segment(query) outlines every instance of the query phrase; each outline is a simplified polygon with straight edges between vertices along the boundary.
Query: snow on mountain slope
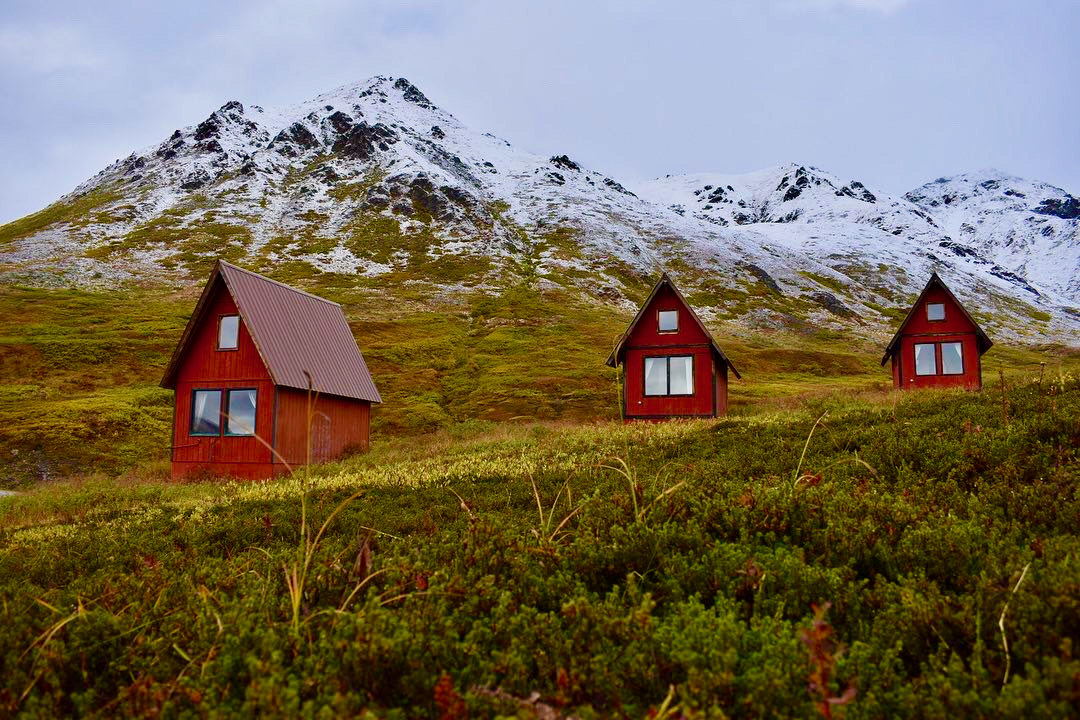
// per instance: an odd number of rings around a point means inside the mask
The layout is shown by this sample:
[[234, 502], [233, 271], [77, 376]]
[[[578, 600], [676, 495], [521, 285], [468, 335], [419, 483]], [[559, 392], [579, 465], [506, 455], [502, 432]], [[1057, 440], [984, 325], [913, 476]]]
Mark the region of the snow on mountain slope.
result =
[[952, 238], [1036, 285], [1080, 303], [1080, 200], [1061, 189], [1042, 183], [1028, 181], [993, 170], [982, 171], [938, 179], [906, 194], [905, 198], [931, 214]]
[[[1031, 259], [1019, 264], [989, 241], [977, 247], [957, 239], [952, 215], [938, 217], [935, 198], [897, 199], [809, 167], [791, 165], [742, 176], [705, 175], [664, 178], [632, 189], [563, 155], [541, 157], [463, 125], [403, 78], [375, 77], [290, 107], [267, 108], [230, 101], [196, 126], [181, 129], [159, 144], [117, 161], [46, 210], [0, 228], [0, 276], [20, 281], [99, 285], [136, 278], [197, 281], [210, 258], [222, 256], [262, 270], [295, 274], [334, 272], [374, 288], [421, 282], [452, 292], [463, 287], [492, 288], [523, 280], [555, 285], [629, 305], [628, 287], [647, 285], [662, 269], [671, 271], [709, 317], [748, 318], [752, 325], [808, 321], [812, 327], [861, 325], [880, 328], [921, 289], [931, 270], [942, 272], [962, 298], [973, 301], [989, 325], [1026, 333], [1033, 317], [1040, 319], [1034, 333], [1067, 334], [1080, 327], [1080, 296], [1071, 282], [1045, 282]], [[1076, 248], [1065, 224], [1052, 229], [1064, 248]], [[1044, 206], [1065, 216], [1076, 208], [1067, 202]], [[991, 227], [994, 208], [988, 206], [981, 226]], [[1010, 247], [1017, 246], [1024, 226], [1016, 226]]]
[[[1080, 305], [1076, 256], [1080, 253], [1075, 216], [1080, 208], [1074, 198], [1057, 189], [1013, 179], [1012, 185], [1023, 186], [1032, 195], [1027, 204], [1043, 210], [1018, 210], [1021, 192], [1003, 187], [993, 204], [973, 202], [972, 198], [998, 182], [984, 179], [933, 183], [902, 198], [891, 197], [854, 180], [846, 183], [814, 167], [789, 165], [743, 175], [703, 174], [665, 177], [636, 186], [638, 193], [680, 214], [724, 226], [751, 229], [765, 238], [766, 247], [773, 243], [844, 268], [844, 258], [875, 260], [925, 277], [931, 270], [947, 268], [964, 276], [972, 290], [996, 288], [1051, 311], [1074, 312]], [[972, 243], [972, 228], [983, 228], [985, 240]], [[861, 278], [863, 284], [874, 285], [873, 278]]]
[[[107, 196], [90, 223], [79, 218], [63, 227], [66, 250], [84, 249], [102, 262], [96, 267], [84, 257], [68, 259], [70, 267], [109, 275], [119, 268], [151, 270], [155, 265], [183, 269], [192, 259], [222, 249], [271, 262], [297, 259], [323, 270], [376, 276], [402, 269], [420, 256], [431, 262], [450, 256], [495, 260], [494, 274], [502, 274], [504, 261], [526, 258], [540, 266], [601, 273], [612, 261], [648, 275], [663, 264], [649, 236], [680, 237], [671, 246], [686, 242], [683, 232], [653, 221], [654, 209], [607, 176], [583, 168], [563, 155], [548, 159], [518, 150], [492, 135], [471, 130], [433, 104], [407, 80], [381, 77], [326, 93], [294, 107], [266, 109], [229, 101], [197, 126], [175, 131], [166, 141], [113, 164], [60, 201], [72, 204], [95, 194]], [[737, 234], [708, 232], [708, 254], [730, 263], [754, 254]], [[7, 259], [55, 260], [56, 236], [27, 237]], [[553, 229], [574, 230], [576, 248], [553, 249], [538, 240]]]

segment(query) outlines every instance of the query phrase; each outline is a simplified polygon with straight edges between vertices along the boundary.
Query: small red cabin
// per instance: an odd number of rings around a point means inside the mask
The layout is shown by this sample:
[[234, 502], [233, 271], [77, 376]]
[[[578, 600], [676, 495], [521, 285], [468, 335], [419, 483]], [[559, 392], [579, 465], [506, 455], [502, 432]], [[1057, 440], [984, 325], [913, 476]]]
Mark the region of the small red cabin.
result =
[[727, 412], [728, 370], [741, 377], [665, 272], [654, 288], [608, 358], [606, 363], [613, 368], [622, 365], [621, 377], [624, 419], [664, 419], [678, 417], [717, 417]]
[[295, 466], [337, 458], [348, 447], [368, 447], [371, 404], [382, 402], [340, 306], [219, 260], [212, 271], [160, 384], [175, 391], [171, 473], [175, 479], [195, 470], [252, 479], [268, 478]]
[[974, 390], [981, 389], [981, 355], [991, 347], [992, 343], [935, 272], [911, 309], [887, 347], [881, 365], [892, 360], [892, 372], [895, 388], [958, 387]]

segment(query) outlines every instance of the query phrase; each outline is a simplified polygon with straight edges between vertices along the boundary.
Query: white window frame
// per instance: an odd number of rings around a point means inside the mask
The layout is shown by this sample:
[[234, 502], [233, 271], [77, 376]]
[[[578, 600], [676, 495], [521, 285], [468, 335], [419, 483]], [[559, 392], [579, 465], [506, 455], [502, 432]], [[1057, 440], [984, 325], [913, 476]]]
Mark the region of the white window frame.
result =
[[[952, 376], [963, 375], [965, 371], [964, 362], [963, 343], [959, 341], [941, 342], [938, 355], [941, 359], [941, 374]], [[951, 372], [946, 370], [945, 365], [945, 357], [944, 346], [956, 346], [959, 355], [960, 365], [959, 371]]]
[[[679, 332], [680, 321], [679, 312], [677, 309], [663, 309], [657, 311], [657, 332], [661, 334], [674, 333]], [[667, 314], [674, 315], [674, 328], [666, 329], [663, 326], [663, 318]]]
[[[649, 356], [644, 358], [643, 367], [643, 377], [642, 381], [643, 395], [647, 397], [691, 397], [695, 395], [695, 364], [693, 355], [667, 355], [663, 356]], [[671, 393], [672, 382], [671, 371], [672, 360], [689, 360], [689, 373], [688, 377], [690, 385], [689, 392], [683, 393]], [[657, 393], [648, 391], [648, 369], [650, 361], [660, 361], [664, 364], [665, 392]]]
[[[234, 350], [238, 350], [240, 330], [240, 316], [237, 314], [221, 315], [218, 320], [217, 345], [216, 349], [224, 351]], [[225, 343], [226, 335], [226, 321], [230, 321], [229, 325], [235, 324], [234, 332], [231, 333], [231, 345]]]
[[[945, 307], [944, 303], [927, 303], [926, 306], [927, 320], [930, 322], [940, 322], [946, 319]], [[940, 308], [940, 317], [934, 317], [931, 311], [934, 308]]]
[[[914, 346], [914, 356], [915, 372], [916, 376], [927, 377], [939, 375], [938, 368], [938, 350], [937, 343], [916, 343]], [[920, 371], [919, 362], [919, 348], [929, 348], [932, 360], [932, 369], [928, 372]]]

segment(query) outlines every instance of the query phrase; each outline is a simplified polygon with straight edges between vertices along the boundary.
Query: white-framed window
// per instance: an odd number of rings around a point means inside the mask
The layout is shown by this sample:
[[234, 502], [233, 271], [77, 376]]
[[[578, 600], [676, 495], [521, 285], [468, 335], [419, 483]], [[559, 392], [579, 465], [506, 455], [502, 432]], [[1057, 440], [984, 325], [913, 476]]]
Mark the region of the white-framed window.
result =
[[[197, 389], [193, 391], [190, 429], [188, 433], [192, 436], [251, 436], [255, 434], [257, 399], [257, 390], [253, 388], [233, 388], [231, 389]], [[225, 400], [224, 413], [222, 404], [223, 396]]]
[[926, 305], [927, 317], [927, 321], [941, 321], [945, 320], [945, 305], [942, 303], [929, 303]]
[[644, 361], [645, 391], [645, 396], [694, 395], [693, 356], [665, 356], [663, 357], [646, 357]]
[[239, 323], [240, 319], [238, 315], [227, 315], [219, 317], [217, 349], [222, 350], [234, 350], [238, 348]]
[[679, 315], [678, 310], [660, 310], [657, 315], [658, 317], [658, 331], [662, 333], [671, 332], [677, 332], [679, 329]]
[[926, 376], [938, 374], [937, 369], [936, 346], [934, 343], [923, 343], [914, 345], [915, 359], [915, 371], [916, 375], [922, 375]]
[[915, 375], [960, 375], [964, 373], [963, 342], [944, 342], [942, 343], [923, 343], [914, 345], [915, 359]]
[[964, 373], [963, 352], [963, 344], [960, 342], [949, 342], [940, 344], [941, 354], [942, 375], [959, 375]]

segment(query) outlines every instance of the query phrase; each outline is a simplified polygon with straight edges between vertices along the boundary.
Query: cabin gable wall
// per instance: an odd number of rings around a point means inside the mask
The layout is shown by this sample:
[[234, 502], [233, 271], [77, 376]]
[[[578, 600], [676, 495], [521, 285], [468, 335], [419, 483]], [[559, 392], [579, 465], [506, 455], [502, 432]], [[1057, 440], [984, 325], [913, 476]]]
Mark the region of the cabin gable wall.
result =
[[[194, 393], [197, 389], [230, 389], [248, 388], [256, 390], [255, 434], [270, 444], [273, 429], [274, 385], [243, 322], [239, 326], [236, 350], [217, 350], [218, 321], [221, 316], [238, 314], [237, 307], [222, 281], [218, 279], [199, 326], [195, 328], [178, 366], [175, 390], [172, 457], [174, 477], [180, 477], [198, 469], [245, 478], [268, 478], [272, 471], [272, 452], [258, 438], [250, 436], [200, 436], [191, 434], [192, 409]], [[226, 410], [223, 392], [222, 411]]]
[[[668, 417], [711, 417], [726, 411], [726, 364], [721, 363], [724, 371], [718, 370], [710, 338], [694, 319], [690, 310], [670, 286], [662, 285], [644, 310], [624, 343], [621, 361], [624, 393], [624, 416], [628, 419], [656, 419]], [[645, 358], [682, 357], [693, 357], [693, 395], [645, 395]], [[673, 331], [661, 331], [659, 312], [675, 310], [678, 314], [678, 328]]]
[[[930, 287], [910, 315], [893, 350], [892, 367], [894, 387], [904, 389], [961, 387], [971, 390], [981, 389], [981, 361], [976, 327], [949, 293], [940, 287]], [[943, 343], [961, 343], [963, 363], [963, 372], [959, 374], [943, 374], [940, 348]], [[915, 347], [920, 344], [934, 345], [937, 366], [934, 374], [917, 374], [916, 369]], [[941, 320], [928, 319], [927, 305], [940, 304], [944, 306], [945, 317]]]

